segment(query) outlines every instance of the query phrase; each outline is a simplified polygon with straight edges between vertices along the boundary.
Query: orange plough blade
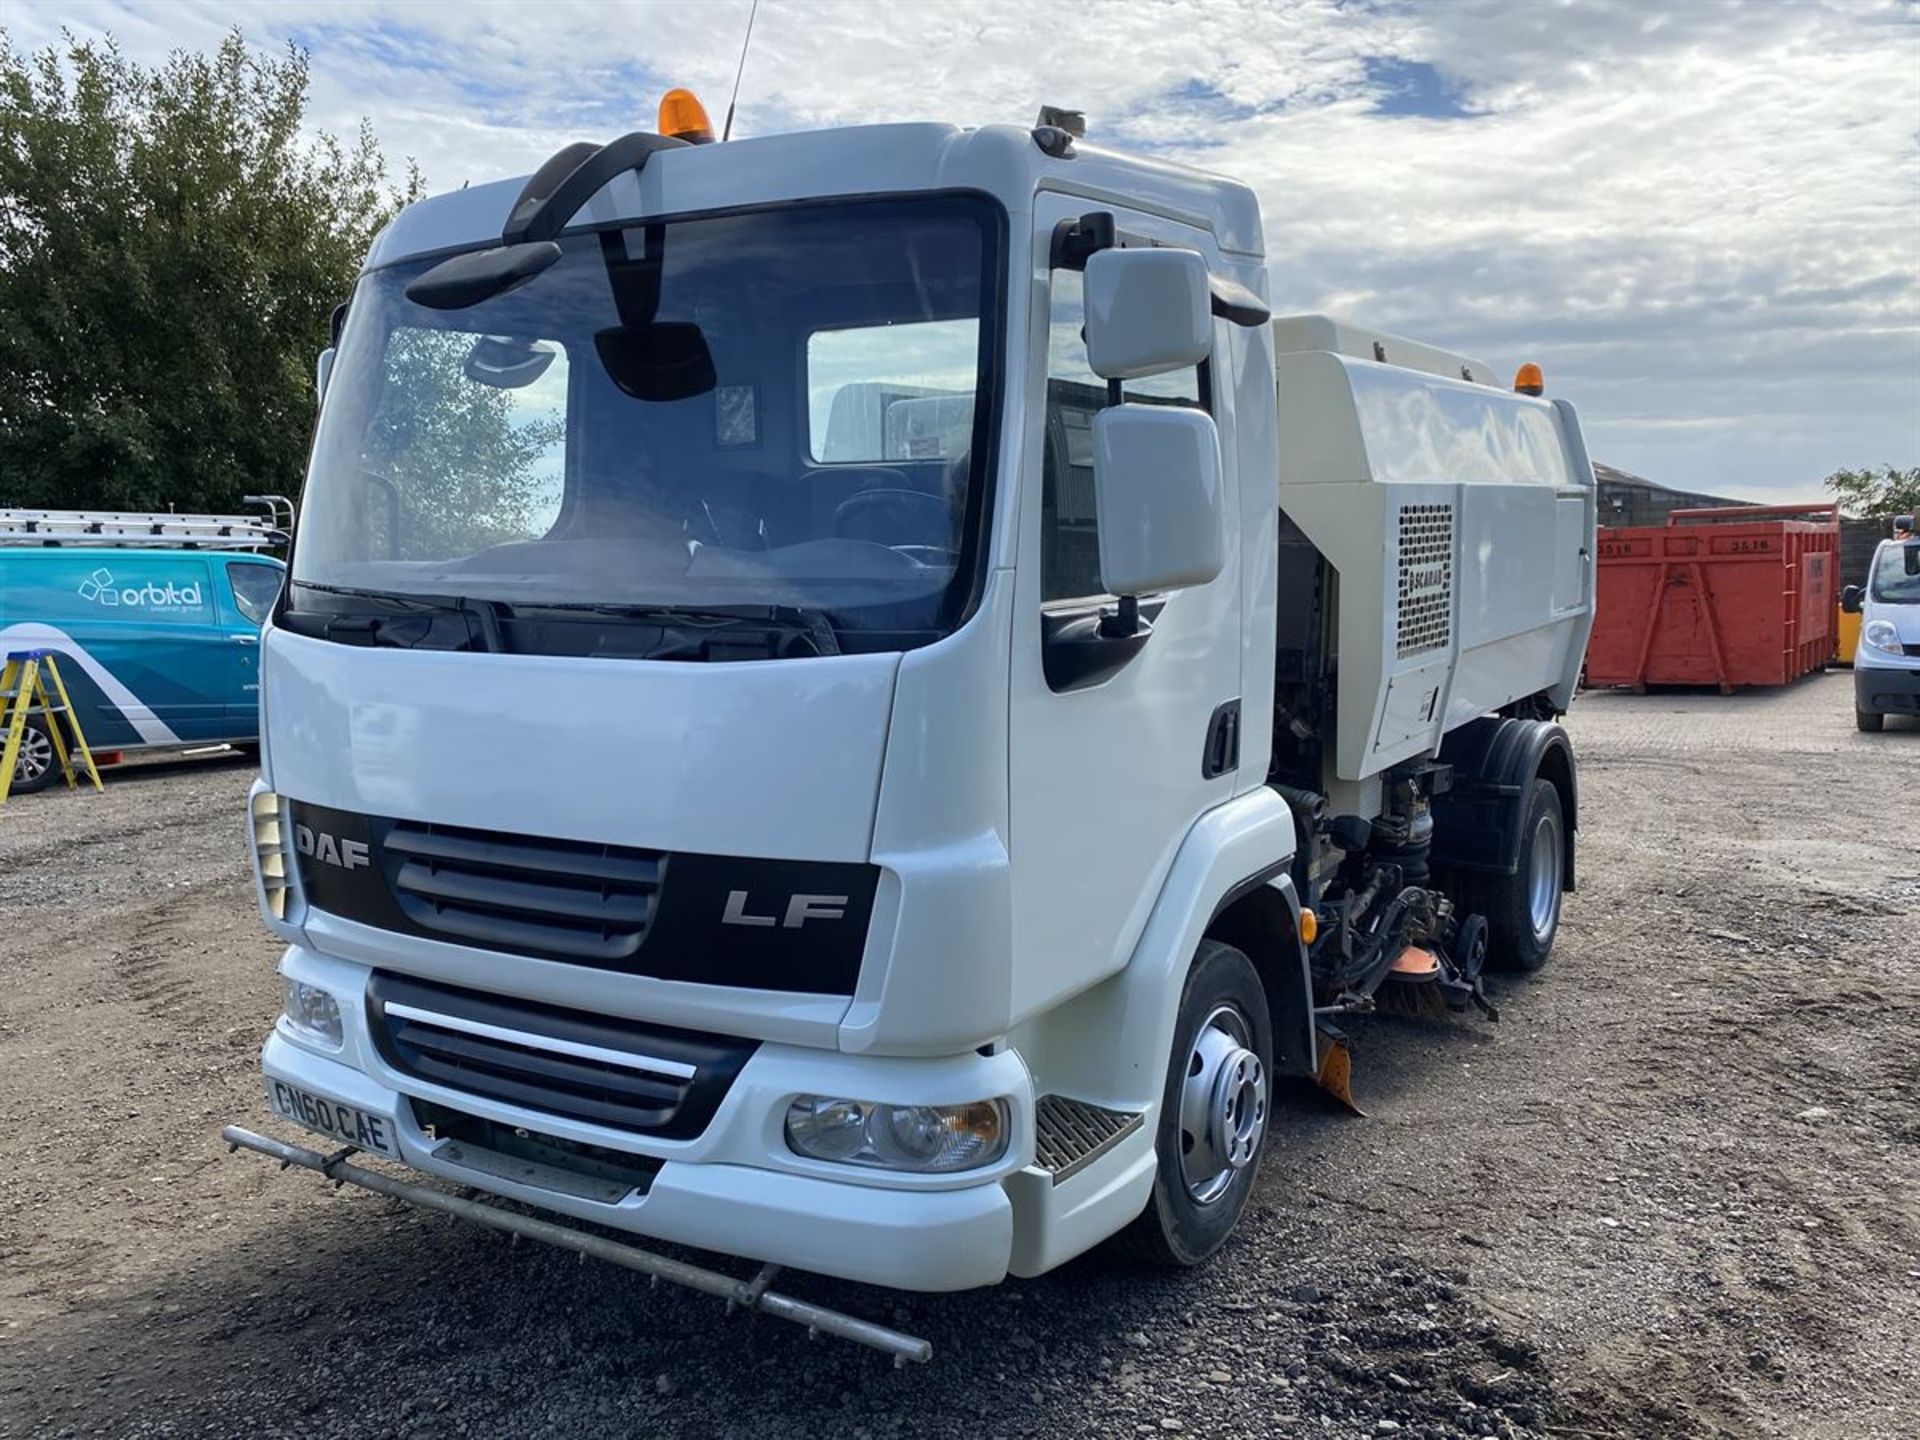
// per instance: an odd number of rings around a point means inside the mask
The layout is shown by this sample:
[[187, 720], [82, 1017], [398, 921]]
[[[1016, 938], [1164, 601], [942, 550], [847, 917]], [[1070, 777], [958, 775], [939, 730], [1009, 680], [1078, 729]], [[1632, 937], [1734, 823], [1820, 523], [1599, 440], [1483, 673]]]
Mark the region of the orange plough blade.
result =
[[1344, 1042], [1323, 1036], [1322, 1052], [1316, 1079], [1318, 1084], [1345, 1108], [1356, 1115], [1364, 1117], [1366, 1113], [1356, 1103], [1351, 1092], [1351, 1054]]

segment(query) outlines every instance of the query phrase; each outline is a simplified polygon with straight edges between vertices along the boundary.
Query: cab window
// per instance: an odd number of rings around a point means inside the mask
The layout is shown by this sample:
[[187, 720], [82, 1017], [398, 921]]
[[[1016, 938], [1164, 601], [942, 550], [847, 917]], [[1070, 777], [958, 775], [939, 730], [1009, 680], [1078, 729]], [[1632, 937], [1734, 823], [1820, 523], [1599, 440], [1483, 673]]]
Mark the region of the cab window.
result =
[[972, 435], [979, 335], [979, 320], [972, 317], [817, 331], [808, 338], [806, 357], [811, 459], [820, 463], [869, 463], [910, 460], [953, 460], [967, 451]]
[[[1093, 416], [1107, 404], [1107, 384], [1089, 369], [1084, 340], [1083, 276], [1078, 272], [1064, 269], [1054, 272], [1050, 316], [1042, 501], [1042, 602], [1100, 599], [1106, 593], [1098, 572], [1098, 538], [1093, 482]], [[1123, 396], [1127, 402], [1206, 408], [1202, 377], [1197, 366], [1127, 383]]]
[[245, 617], [257, 626], [264, 623], [277, 597], [282, 582], [282, 571], [276, 566], [231, 561], [226, 567], [236, 606]]

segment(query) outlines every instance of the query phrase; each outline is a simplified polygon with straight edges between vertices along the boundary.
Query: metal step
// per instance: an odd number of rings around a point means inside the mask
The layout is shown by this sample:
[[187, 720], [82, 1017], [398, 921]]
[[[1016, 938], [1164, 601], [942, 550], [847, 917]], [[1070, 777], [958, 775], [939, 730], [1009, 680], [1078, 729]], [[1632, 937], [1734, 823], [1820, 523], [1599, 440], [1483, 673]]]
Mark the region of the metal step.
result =
[[1142, 1126], [1145, 1118], [1141, 1112], [1118, 1111], [1055, 1094], [1047, 1094], [1037, 1104], [1036, 1165], [1050, 1172], [1056, 1185], [1088, 1166]]

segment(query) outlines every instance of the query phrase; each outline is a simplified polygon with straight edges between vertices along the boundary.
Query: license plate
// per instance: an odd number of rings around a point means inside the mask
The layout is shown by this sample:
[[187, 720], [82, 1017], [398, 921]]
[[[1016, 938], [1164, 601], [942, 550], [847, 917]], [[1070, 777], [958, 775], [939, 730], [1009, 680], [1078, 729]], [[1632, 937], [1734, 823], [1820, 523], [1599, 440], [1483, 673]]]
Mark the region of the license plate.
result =
[[397, 1159], [402, 1158], [394, 1133], [394, 1125], [390, 1118], [369, 1113], [333, 1100], [314, 1095], [278, 1079], [268, 1078], [267, 1086], [271, 1109], [281, 1117], [344, 1144]]

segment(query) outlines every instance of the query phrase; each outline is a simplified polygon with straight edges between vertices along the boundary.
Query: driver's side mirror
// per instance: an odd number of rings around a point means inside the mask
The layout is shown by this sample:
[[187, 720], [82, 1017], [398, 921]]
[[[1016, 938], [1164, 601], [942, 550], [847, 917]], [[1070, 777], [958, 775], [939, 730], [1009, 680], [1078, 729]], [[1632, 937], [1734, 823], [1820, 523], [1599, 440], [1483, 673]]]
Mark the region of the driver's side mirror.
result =
[[1104, 379], [1125, 381], [1195, 366], [1207, 359], [1212, 347], [1212, 305], [1206, 261], [1197, 251], [1160, 247], [1156, 249], [1104, 249], [1087, 258], [1084, 274], [1085, 338], [1090, 369]]
[[1863, 608], [1863, 589], [1857, 585], [1847, 585], [1842, 591], [1840, 603], [1841, 610], [1848, 614], [1860, 614]]

